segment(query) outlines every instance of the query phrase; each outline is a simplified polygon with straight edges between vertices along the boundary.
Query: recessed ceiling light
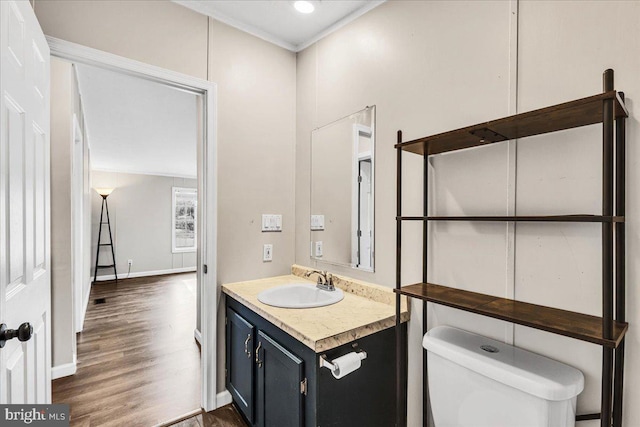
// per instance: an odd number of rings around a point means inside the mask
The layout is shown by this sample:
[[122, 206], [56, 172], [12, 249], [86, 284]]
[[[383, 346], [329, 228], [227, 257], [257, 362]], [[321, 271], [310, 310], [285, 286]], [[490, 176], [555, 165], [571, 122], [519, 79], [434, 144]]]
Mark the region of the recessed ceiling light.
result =
[[307, 14], [313, 12], [315, 8], [313, 4], [311, 2], [302, 0], [300, 1], [296, 1], [294, 2], [294, 6], [297, 11], [301, 13]]

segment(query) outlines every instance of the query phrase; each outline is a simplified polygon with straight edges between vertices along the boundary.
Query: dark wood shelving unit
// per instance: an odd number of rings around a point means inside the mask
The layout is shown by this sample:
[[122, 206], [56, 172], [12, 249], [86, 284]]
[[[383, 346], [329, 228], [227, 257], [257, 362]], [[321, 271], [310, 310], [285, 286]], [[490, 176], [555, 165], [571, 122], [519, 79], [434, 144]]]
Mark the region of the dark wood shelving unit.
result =
[[396, 147], [406, 151], [422, 155], [426, 152], [430, 155], [444, 153], [513, 139], [517, 139], [595, 124], [603, 122], [603, 101], [609, 100], [615, 104], [615, 118], [626, 118], [628, 113], [623, 101], [616, 91], [612, 90], [604, 93], [553, 106], [466, 127], [451, 131], [406, 142], [397, 143]]
[[411, 297], [498, 319], [597, 344], [614, 348], [618, 347], [628, 327], [626, 322], [614, 322], [614, 329], [612, 337], [608, 338], [604, 336], [602, 326], [602, 318], [575, 312], [507, 299], [484, 294], [427, 283], [420, 283], [402, 287], [397, 293]]
[[570, 222], [587, 223], [624, 222], [624, 216], [578, 215], [558, 215], [536, 216], [430, 216], [426, 217], [422, 216], [409, 216], [397, 217], [396, 220], [409, 221], [472, 221], [495, 222]]
[[[423, 300], [423, 333], [427, 332], [427, 302], [438, 304], [588, 342], [602, 346], [601, 413], [577, 415], [576, 421], [600, 419], [602, 427], [621, 427], [625, 337], [628, 327], [625, 318], [626, 291], [625, 278], [625, 127], [628, 114], [624, 101], [624, 93], [613, 90], [613, 70], [608, 69], [603, 74], [604, 93], [564, 103], [406, 142], [402, 142], [402, 132], [398, 131], [397, 144], [396, 255], [396, 326], [397, 426], [406, 426], [406, 408], [407, 344], [402, 332], [400, 320], [400, 295]], [[429, 283], [427, 266], [428, 250], [428, 225], [431, 221], [595, 223], [602, 227], [602, 317], [595, 316]], [[481, 216], [428, 216], [428, 156], [580, 127], [602, 123], [602, 214]], [[422, 221], [423, 248], [422, 283], [402, 286], [401, 272], [402, 250], [402, 223], [406, 221]], [[423, 216], [402, 216], [402, 156], [404, 151], [423, 156]], [[424, 426], [428, 425], [428, 407], [424, 404]], [[427, 382], [423, 375], [423, 396], [428, 396]], [[423, 354], [423, 364], [426, 375], [427, 367], [426, 354]]]

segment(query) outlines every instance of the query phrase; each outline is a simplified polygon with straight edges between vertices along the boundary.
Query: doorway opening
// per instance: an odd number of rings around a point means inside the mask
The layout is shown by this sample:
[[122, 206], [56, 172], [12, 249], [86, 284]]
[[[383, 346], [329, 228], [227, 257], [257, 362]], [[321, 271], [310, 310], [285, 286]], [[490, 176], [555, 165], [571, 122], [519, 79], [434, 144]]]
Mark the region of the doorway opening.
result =
[[[73, 317], [77, 339], [77, 372], [53, 382], [53, 400], [70, 404], [73, 417], [73, 395], [86, 395], [94, 406], [85, 408], [93, 419], [100, 418], [95, 402], [107, 409], [109, 420], [121, 415], [123, 423], [132, 415], [138, 423], [143, 415], [150, 425], [168, 421], [202, 409], [209, 411], [224, 403], [224, 396], [216, 396], [215, 349], [217, 296], [215, 289], [215, 181], [214, 84], [55, 39], [48, 39], [54, 60], [67, 61], [77, 76], [80, 110], [74, 116], [71, 180]], [[108, 199], [109, 221], [99, 221], [102, 198]], [[110, 189], [108, 196], [100, 196], [94, 188]], [[107, 392], [104, 399], [96, 395], [101, 389]], [[144, 101], [140, 107], [133, 104], [135, 99]], [[75, 417], [82, 416], [82, 403]], [[101, 227], [103, 240], [97, 240]]]

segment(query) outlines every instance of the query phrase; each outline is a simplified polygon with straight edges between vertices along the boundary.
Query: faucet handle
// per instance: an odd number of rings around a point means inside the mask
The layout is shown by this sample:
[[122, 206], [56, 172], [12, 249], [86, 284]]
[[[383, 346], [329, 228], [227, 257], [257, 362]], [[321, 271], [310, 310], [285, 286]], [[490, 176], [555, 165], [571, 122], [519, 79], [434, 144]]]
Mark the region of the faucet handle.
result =
[[333, 282], [333, 276], [331, 273], [327, 273], [326, 278], [326, 284], [330, 291], [335, 289], [335, 286]]

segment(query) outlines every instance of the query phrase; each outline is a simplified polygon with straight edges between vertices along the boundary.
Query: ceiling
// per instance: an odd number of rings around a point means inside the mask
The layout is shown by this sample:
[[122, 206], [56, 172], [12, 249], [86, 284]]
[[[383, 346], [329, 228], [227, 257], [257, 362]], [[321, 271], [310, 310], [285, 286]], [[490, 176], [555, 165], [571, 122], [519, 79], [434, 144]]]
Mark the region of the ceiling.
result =
[[132, 173], [186, 177], [196, 177], [197, 159], [196, 155], [197, 141], [197, 96], [162, 84], [99, 68], [77, 64], [78, 77], [91, 153], [92, 169]]
[[208, 16], [268, 41], [282, 47], [295, 52], [302, 50], [327, 35], [386, 1], [387, 0], [320, 0], [310, 1], [315, 7], [315, 12], [308, 14], [302, 14], [295, 10], [293, 6], [294, 1], [284, 0], [245, 0], [241, 1], [181, 0], [171, 0], [176, 3]]

